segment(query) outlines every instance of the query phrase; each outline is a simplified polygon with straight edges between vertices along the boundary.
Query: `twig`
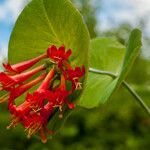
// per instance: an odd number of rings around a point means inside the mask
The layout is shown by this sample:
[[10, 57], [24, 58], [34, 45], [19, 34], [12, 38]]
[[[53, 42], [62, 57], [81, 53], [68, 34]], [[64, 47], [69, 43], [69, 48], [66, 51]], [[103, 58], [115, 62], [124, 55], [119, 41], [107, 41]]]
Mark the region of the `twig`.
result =
[[[127, 89], [131, 94], [137, 101], [144, 109], [150, 116], [150, 109], [149, 108], [142, 99], [130, 86], [126, 81], [123, 81], [122, 83], [124, 87], [128, 88]], [[107, 75], [113, 78], [117, 78], [117, 75], [116, 75], [112, 73], [107, 71], [99, 70], [93, 68], [89, 68], [89, 72], [100, 74], [105, 75]]]

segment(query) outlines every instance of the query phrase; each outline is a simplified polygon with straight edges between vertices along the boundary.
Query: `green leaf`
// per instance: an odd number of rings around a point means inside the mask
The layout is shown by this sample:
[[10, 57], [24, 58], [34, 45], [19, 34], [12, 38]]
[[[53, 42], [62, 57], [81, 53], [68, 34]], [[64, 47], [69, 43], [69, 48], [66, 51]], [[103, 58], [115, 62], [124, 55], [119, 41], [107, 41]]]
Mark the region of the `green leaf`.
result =
[[124, 59], [121, 69], [119, 76], [118, 82], [123, 82], [121, 81], [125, 78], [132, 67], [132, 65], [137, 57], [140, 51], [140, 49], [142, 45], [141, 38], [142, 40], [142, 35], [140, 30], [138, 29], [134, 29], [131, 33], [129, 39], [127, 43], [127, 49]]
[[[116, 47], [115, 52], [117, 53], [113, 53], [114, 50], [111, 48], [108, 50], [109, 45], [113, 44], [113, 41], [109, 41], [106, 45], [102, 40], [98, 39], [92, 40], [91, 44], [90, 55], [91, 53], [90, 62], [90, 67], [101, 70], [109, 71], [118, 76], [116, 79], [112, 79], [111, 77], [103, 75], [92, 73], [91, 72], [88, 78], [87, 85], [83, 94], [80, 101], [79, 105], [84, 107], [91, 108], [97, 106], [98, 106], [99, 103], [103, 103], [107, 101], [112, 94], [120, 85], [127, 75], [127, 74], [131, 68], [134, 61], [137, 56], [142, 45], [141, 42], [141, 34], [140, 30], [136, 29], [132, 31], [127, 44], [127, 49], [124, 58], [123, 62], [122, 63], [123, 55], [123, 50], [122, 52]], [[117, 44], [121, 46], [119, 43]], [[104, 62], [107, 61], [107, 63]], [[103, 51], [105, 52], [100, 52]]]
[[[91, 39], [90, 52], [90, 67], [95, 69], [109, 71], [115, 74], [119, 74], [119, 72], [123, 58], [125, 50], [125, 47], [119, 43], [116, 39], [110, 38], [97, 38], [92, 40]], [[106, 89], [113, 81], [113, 80], [111, 77], [93, 73], [90, 72], [87, 80], [86, 87], [82, 95], [80, 100], [79, 105], [87, 108], [91, 108], [97, 106], [100, 102], [104, 101], [102, 100], [103, 94], [104, 94]]]
[[[79, 12], [73, 7], [72, 3], [68, 0], [32, 0], [25, 8], [19, 17], [12, 32], [9, 44], [9, 50], [8, 57], [11, 64], [17, 63], [22, 61], [30, 59], [46, 52], [47, 48], [51, 45], [61, 46], [62, 44], [65, 45], [66, 49], [71, 49], [72, 53], [70, 61], [73, 67], [80, 66], [84, 65], [88, 71], [88, 54], [89, 44], [90, 40], [88, 31]], [[78, 92], [77, 96], [72, 98], [74, 101], [78, 97], [80, 93]], [[57, 121], [58, 125], [65, 119], [65, 115], [64, 119]], [[85, 83], [85, 77], [82, 82]], [[20, 99], [24, 99], [22, 96]]]
[[121, 69], [117, 78], [107, 87], [106, 91], [103, 96], [102, 98], [102, 102], [106, 102], [115, 90], [120, 86], [122, 82], [126, 77], [130, 69], [131, 69], [134, 62], [139, 53], [140, 49], [142, 45], [141, 38], [142, 38], [141, 31], [137, 29], [134, 29], [131, 33], [129, 39], [127, 43], [126, 50], [127, 48], [126, 52], [122, 65]]
[[49, 46], [53, 44], [60, 47], [63, 43], [67, 48], [71, 48], [73, 53], [71, 59], [72, 65], [75, 66], [77, 65], [80, 66], [84, 64], [87, 69], [88, 65], [88, 59], [89, 39], [89, 35], [81, 15], [79, 13], [68, 0], [32, 0], [32, 2], [27, 5], [19, 17], [12, 32], [9, 44], [9, 59], [10, 63], [15, 63], [32, 58], [41, 54], [45, 52]]

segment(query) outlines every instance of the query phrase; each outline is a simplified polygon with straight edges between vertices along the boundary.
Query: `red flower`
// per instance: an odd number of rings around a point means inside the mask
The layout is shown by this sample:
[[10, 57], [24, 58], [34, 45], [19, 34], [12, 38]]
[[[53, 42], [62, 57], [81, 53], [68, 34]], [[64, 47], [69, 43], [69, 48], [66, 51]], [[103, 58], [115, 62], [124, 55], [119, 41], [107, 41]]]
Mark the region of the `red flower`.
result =
[[35, 91], [33, 94], [29, 94], [29, 92], [26, 97], [26, 101], [30, 103], [30, 108], [36, 113], [38, 113], [42, 108], [43, 110], [43, 108], [45, 104], [46, 100], [51, 99], [52, 95], [52, 92], [51, 92], [47, 90], [39, 90]]
[[49, 103], [45, 105], [39, 113], [35, 113], [30, 110], [30, 104], [28, 102], [24, 102], [23, 104], [17, 107], [13, 105], [11, 105], [11, 110], [14, 110], [11, 112], [13, 115], [13, 117], [11, 123], [7, 128], [8, 129], [12, 128], [10, 127], [16, 127], [20, 122], [25, 128], [27, 133], [27, 137], [30, 138], [30, 137], [38, 132], [40, 133], [41, 139], [43, 143], [46, 143], [47, 139], [46, 138], [46, 133], [51, 134], [53, 134], [53, 132], [48, 130], [46, 126], [47, 126], [48, 120], [53, 110], [53, 108], [51, 104]]
[[[16, 127], [19, 123], [23, 125], [27, 133], [28, 138], [37, 133], [39, 133], [42, 141], [44, 144], [47, 141], [46, 134], [52, 134], [53, 132], [48, 130], [47, 126], [49, 119], [51, 119], [54, 110], [60, 111], [59, 118], [63, 117], [64, 106], [66, 105], [69, 109], [74, 109], [76, 105], [68, 100], [70, 95], [76, 90], [82, 88], [79, 79], [85, 74], [85, 70], [84, 66], [81, 68], [77, 66], [74, 70], [69, 63], [68, 59], [71, 54], [71, 50], [66, 51], [64, 46], [57, 48], [53, 45], [47, 49], [47, 54], [44, 54], [36, 58], [17, 64], [11, 66], [10, 64], [3, 64], [7, 72], [0, 72], [0, 85], [1, 83], [0, 91], [4, 90], [9, 93], [4, 94], [0, 99], [0, 103], [8, 100], [8, 109], [12, 116], [12, 120], [10, 124], [7, 128]], [[28, 82], [27, 80], [34, 75], [42, 70], [46, 70], [46, 72], [51, 68], [51, 64], [46, 62], [46, 65], [43, 65], [36, 68], [23, 73], [22, 72], [30, 68], [36, 63], [42, 59], [49, 57], [54, 63], [53, 68], [47, 73], [45, 73], [33, 80]], [[40, 82], [41, 80], [42, 82], [38, 89], [31, 93], [27, 93], [24, 102], [18, 106], [15, 103], [16, 98], [20, 96], [24, 93], [28, 91], [33, 86]], [[66, 80], [71, 81], [72, 83], [72, 88], [66, 88]], [[58, 85], [59, 81], [60, 79], [60, 85]]]
[[61, 75], [61, 83], [59, 87], [54, 91], [53, 98], [54, 103], [53, 107], [57, 108], [58, 107], [60, 112], [59, 117], [61, 118], [63, 117], [62, 112], [63, 112], [63, 108], [64, 104], [67, 104], [70, 109], [74, 109], [75, 105], [67, 100], [68, 95], [72, 94], [71, 93], [71, 91], [68, 91], [66, 90], [65, 79], [63, 75]]
[[31, 106], [30, 106], [34, 112], [38, 112], [39, 111], [44, 107], [44, 103], [46, 100], [51, 98], [52, 96], [52, 92], [47, 90], [49, 89], [49, 84], [52, 79], [53, 79], [54, 75], [54, 67], [48, 74], [38, 89], [35, 91], [34, 92], [31, 96], [31, 94], [27, 94], [26, 98], [26, 102], [27, 101], [31, 103]]
[[[34, 98], [34, 100], [32, 99], [34, 101], [31, 101], [27, 99], [26, 98], [25, 102], [18, 106], [16, 106], [12, 103], [9, 104], [9, 109], [11, 114], [14, 116], [13, 121], [8, 127], [8, 128], [13, 127], [15, 127], [16, 124], [12, 124], [14, 123], [14, 117], [16, 121], [16, 118], [19, 118], [17, 119], [19, 124], [19, 122], [21, 123], [25, 126], [28, 126], [31, 121], [29, 121], [30, 117], [31, 119], [33, 115], [36, 116], [34, 115], [39, 115], [39, 113], [42, 113], [42, 115], [47, 121], [48, 114], [44, 114], [47, 113], [44, 106], [39, 110], [37, 111], [33, 110], [33, 104], [37, 104], [34, 102], [36, 102]], [[52, 110], [52, 106], [50, 107], [46, 108]]]
[[[28, 94], [27, 93], [26, 101], [22, 104], [16, 107], [11, 101], [9, 104], [9, 109], [11, 113], [13, 116], [13, 118], [10, 124], [7, 128], [9, 129], [9, 128], [17, 126], [19, 123], [23, 124], [26, 129], [26, 130], [28, 133], [28, 138], [29, 138], [34, 134], [39, 131], [40, 133], [41, 139], [44, 144], [46, 142], [46, 138], [45, 133], [46, 132], [50, 133], [46, 127], [48, 119], [53, 109], [53, 103], [51, 102], [46, 103], [48, 104], [44, 104], [44, 101], [50, 97], [52, 97], [52, 92], [51, 92], [47, 90], [49, 87], [49, 83], [53, 77], [54, 75], [54, 69], [52, 69], [46, 77], [39, 88], [32, 94], [34, 95]], [[13, 94], [12, 98], [16, 98], [16, 94], [18, 94], [13, 92], [12, 94]], [[26, 86], [26, 88], [28, 87], [30, 86]], [[31, 85], [30, 83], [29, 85]], [[23, 91], [22, 89], [21, 91]]]
[[20, 73], [30, 68], [35, 64], [41, 60], [47, 57], [47, 54], [43, 54], [39, 56], [30, 60], [25, 61], [17, 64], [12, 65], [12, 66], [8, 63], [5, 64], [4, 62], [3, 65], [6, 70], [6, 72], [11, 73]]
[[30, 137], [38, 132], [40, 133], [41, 141], [44, 143], [48, 142], [47, 141], [46, 137], [46, 133], [51, 134], [53, 134], [53, 132], [48, 130], [47, 126], [46, 128], [48, 121], [48, 120], [53, 110], [53, 108], [51, 104], [49, 103], [45, 105], [43, 109], [41, 109], [40, 113], [36, 114], [38, 113], [30, 114], [24, 121], [24, 125], [26, 129], [28, 138], [30, 138]]
[[[21, 85], [16, 88], [11, 89], [10, 94], [10, 95], [9, 97], [9, 93], [8, 95], [9, 98], [8, 105], [8, 106], [18, 97], [24, 93], [38, 83], [43, 80], [46, 76], [46, 74], [42, 74], [42, 75], [33, 80], [28, 83], [24, 84]], [[6, 101], [8, 98], [6, 99], [5, 100]], [[4, 101], [4, 99], [2, 100]]]
[[44, 65], [41, 66], [36, 68], [30, 71], [23, 73], [17, 75], [11, 76], [8, 75], [3, 72], [0, 73], [0, 82], [2, 85], [4, 90], [8, 90], [8, 89], [13, 87], [18, 84], [20, 84], [31, 77], [35, 74], [39, 72], [40, 71], [45, 69]]
[[66, 52], [65, 53], [65, 48], [66, 47], [62, 46], [57, 49], [57, 47], [53, 45], [47, 49], [47, 54], [52, 60], [53, 61], [59, 65], [61, 67], [62, 67], [63, 62], [68, 59], [71, 54], [72, 53], [70, 49]]
[[62, 112], [63, 114], [63, 108], [65, 104], [67, 104], [69, 108], [70, 109], [74, 109], [75, 108], [75, 104], [72, 103], [67, 100], [67, 98], [70, 93], [71, 92], [69, 92], [65, 90], [58, 89], [54, 92], [53, 99], [54, 97], [53, 101], [54, 101], [53, 107], [55, 108], [59, 108], [60, 114], [59, 113], [59, 118], [62, 118], [63, 116]]
[[72, 82], [72, 88], [73, 90], [82, 89], [82, 83], [79, 82], [79, 78], [81, 78], [85, 73], [85, 68], [86, 67], [82, 66], [82, 70], [80, 67], [76, 67], [74, 71], [73, 69], [65, 70], [64, 73], [65, 79]]

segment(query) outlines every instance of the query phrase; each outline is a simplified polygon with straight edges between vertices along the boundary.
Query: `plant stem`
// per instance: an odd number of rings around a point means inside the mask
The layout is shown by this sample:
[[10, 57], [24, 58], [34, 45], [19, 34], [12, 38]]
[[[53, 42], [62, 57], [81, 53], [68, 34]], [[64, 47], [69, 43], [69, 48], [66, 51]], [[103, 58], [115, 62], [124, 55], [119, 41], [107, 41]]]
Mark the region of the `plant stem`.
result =
[[[142, 99], [130, 86], [127, 82], [123, 81], [122, 83], [125, 88], [126, 86], [126, 88], [130, 93], [137, 101], [144, 109], [148, 114], [149, 116], [150, 114], [150, 109], [149, 108]], [[89, 72], [100, 74], [105, 75], [107, 75], [113, 78], [117, 78], [117, 75], [116, 75], [112, 73], [107, 71], [99, 70], [93, 68], [89, 68]]]

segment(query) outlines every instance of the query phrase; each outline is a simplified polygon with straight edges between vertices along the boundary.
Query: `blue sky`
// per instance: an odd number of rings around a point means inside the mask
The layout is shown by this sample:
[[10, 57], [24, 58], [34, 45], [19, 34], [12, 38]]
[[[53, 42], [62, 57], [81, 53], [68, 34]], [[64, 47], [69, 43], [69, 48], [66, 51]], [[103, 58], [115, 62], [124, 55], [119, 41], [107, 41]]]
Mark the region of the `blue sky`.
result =
[[[134, 27], [138, 26], [138, 21], [143, 18], [147, 17], [146, 26], [143, 32], [146, 36], [150, 36], [150, 17], [148, 16], [150, 13], [150, 0], [101, 0], [102, 2], [101, 9], [100, 13], [98, 10], [97, 15], [98, 19], [100, 23], [97, 27], [98, 29], [105, 30], [116, 27], [120, 24], [124, 22], [128, 22]], [[24, 6], [28, 0], [0, 0], [0, 60], [2, 56], [7, 56], [7, 47], [9, 39], [10, 34], [12, 30], [14, 24], [17, 18]], [[150, 58], [150, 54], [149, 50], [145, 50], [148, 55]]]
[[0, 60], [2, 56], [3, 57], [6, 57], [7, 55], [8, 43], [11, 32], [14, 24], [19, 14], [23, 8], [25, 4], [25, 1], [27, 0], [0, 0]]

